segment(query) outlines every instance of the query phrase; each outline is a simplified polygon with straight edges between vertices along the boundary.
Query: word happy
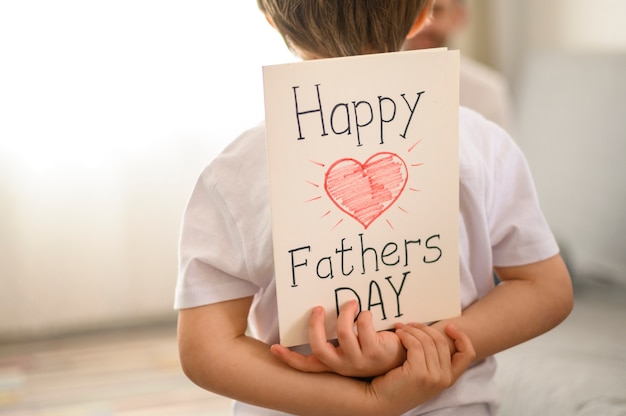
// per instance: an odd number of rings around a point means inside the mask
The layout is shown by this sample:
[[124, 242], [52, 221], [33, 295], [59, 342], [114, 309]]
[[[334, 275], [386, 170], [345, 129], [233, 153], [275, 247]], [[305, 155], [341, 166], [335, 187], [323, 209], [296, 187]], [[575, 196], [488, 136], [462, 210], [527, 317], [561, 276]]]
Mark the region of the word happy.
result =
[[[303, 104], [299, 85], [292, 87], [295, 104], [295, 113], [298, 129], [298, 141], [306, 138], [303, 134], [303, 125], [306, 121], [308, 126], [313, 126], [312, 122], [319, 125], [320, 136], [328, 136], [330, 131], [336, 135], [350, 135], [356, 133], [356, 146], [362, 146], [361, 135], [363, 129], [377, 128], [380, 139], [380, 144], [384, 144], [385, 134], [385, 129], [394, 119], [404, 128], [398, 132], [399, 136], [405, 138], [421, 96], [425, 91], [417, 92], [414, 97], [409, 97], [404, 93], [395, 99], [387, 96], [378, 95], [374, 103], [364, 100], [335, 103], [331, 108], [322, 98], [319, 84], [315, 84], [316, 98], [313, 103]], [[408, 115], [403, 111], [403, 118], [396, 120], [399, 116], [398, 106], [408, 109]]]

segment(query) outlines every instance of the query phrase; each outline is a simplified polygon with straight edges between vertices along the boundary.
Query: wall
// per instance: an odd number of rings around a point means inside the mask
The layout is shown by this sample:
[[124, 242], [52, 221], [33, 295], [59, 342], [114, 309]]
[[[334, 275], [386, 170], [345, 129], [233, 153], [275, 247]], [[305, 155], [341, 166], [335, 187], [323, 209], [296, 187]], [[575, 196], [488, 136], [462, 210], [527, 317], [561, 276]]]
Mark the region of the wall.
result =
[[626, 107], [626, 54], [584, 53], [560, 53], [550, 52], [529, 56], [520, 88], [519, 100], [518, 141], [528, 157], [545, 213], [571, 262], [575, 279], [589, 278], [626, 284], [624, 249], [626, 245], [626, 188], [623, 181], [626, 176], [626, 119], [623, 112]]
[[[489, 41], [472, 43], [476, 55], [505, 73], [511, 81], [517, 121], [513, 134], [526, 154], [534, 174], [540, 198], [547, 217], [562, 245], [575, 277], [580, 279], [590, 278], [626, 284], [624, 248], [626, 244], [626, 220], [623, 214], [626, 203], [626, 187], [622, 184], [626, 174], [626, 122], [622, 114], [626, 105], [626, 24], [626, 3], [618, 0], [571, 0], [541, 1], [489, 0], [489, 14], [475, 15], [480, 30], [472, 35], [474, 40], [482, 38]], [[490, 51], [480, 50], [485, 44]]]
[[624, 25], [624, 18], [626, 11], [626, 3], [619, 0], [557, 0], [547, 3], [540, 0], [528, 1], [527, 24], [532, 30], [527, 31], [527, 37], [530, 49], [551, 49], [586, 51], [600, 51], [605, 52], [626, 51], [626, 25]]
[[466, 53], [491, 66], [504, 72], [511, 81], [514, 92], [525, 65], [527, 55], [539, 51], [578, 51], [614, 53], [626, 51], [626, 27], [623, 23], [623, 18], [626, 14], [626, 3], [620, 0], [555, 0], [547, 2], [542, 0], [529, 0], [522, 2], [515, 0], [467, 0], [471, 13], [470, 26], [458, 44]]
[[27, 1], [0, 2], [0, 253], [0, 339], [48, 335], [70, 331], [174, 319], [173, 294], [177, 270], [176, 250], [180, 220], [187, 198], [202, 167], [244, 128], [258, 123], [263, 118], [261, 65], [293, 60], [279, 36], [273, 31], [251, 1], [245, 8], [234, 2], [118, 0], [103, 2], [63, 1]]

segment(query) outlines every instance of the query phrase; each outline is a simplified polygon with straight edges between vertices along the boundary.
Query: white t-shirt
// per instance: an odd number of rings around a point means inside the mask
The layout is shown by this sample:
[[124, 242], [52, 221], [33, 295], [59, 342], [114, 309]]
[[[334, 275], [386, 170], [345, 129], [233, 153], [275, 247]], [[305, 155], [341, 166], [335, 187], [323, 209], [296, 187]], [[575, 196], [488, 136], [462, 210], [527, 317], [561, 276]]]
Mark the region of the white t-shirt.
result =
[[[264, 124], [245, 132], [225, 149], [202, 173], [191, 196], [184, 218], [180, 244], [180, 268], [175, 297], [175, 308], [182, 309], [255, 295], [248, 321], [252, 335], [269, 344], [279, 342], [274, 273]], [[540, 209], [533, 182], [524, 157], [516, 144], [503, 129], [469, 109], [460, 108], [459, 140], [460, 178], [459, 240], [460, 248], [461, 301], [463, 309], [483, 296], [493, 288], [493, 267], [523, 265], [546, 259], [558, 253], [558, 247]], [[492, 380], [496, 361], [491, 357], [474, 365], [448, 390], [408, 414], [414, 415], [437, 409], [475, 403], [485, 403], [495, 408], [498, 402], [497, 389]], [[235, 415], [276, 415], [281, 413], [236, 402]]]

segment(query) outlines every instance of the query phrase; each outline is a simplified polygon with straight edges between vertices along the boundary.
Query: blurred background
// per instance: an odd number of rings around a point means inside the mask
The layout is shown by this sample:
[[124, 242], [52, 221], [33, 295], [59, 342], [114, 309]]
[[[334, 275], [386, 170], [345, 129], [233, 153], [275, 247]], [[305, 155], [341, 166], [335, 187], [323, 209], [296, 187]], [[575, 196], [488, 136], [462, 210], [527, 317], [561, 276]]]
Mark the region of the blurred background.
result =
[[[242, 130], [263, 120], [261, 66], [295, 60], [260, 14], [254, 1], [227, 2], [146, 0], [70, 1], [5, 0], [0, 2], [0, 343], [7, 358], [20, 342], [41, 342], [75, 334], [164, 325], [170, 350], [176, 315], [172, 308], [177, 269], [177, 239], [182, 212], [200, 170]], [[626, 2], [619, 0], [468, 0], [471, 16], [467, 30], [455, 39], [455, 48], [503, 74], [511, 92], [512, 120], [508, 129], [527, 155], [545, 212], [561, 244], [575, 281], [587, 279], [626, 286], [626, 185]], [[24, 381], [18, 362], [12, 361], [3, 384], [0, 370], [0, 404], [17, 402], [13, 395]]]
[[205, 1], [62, 1], [55, 2], [37, 1], [7, 1], [0, 3], [0, 270], [0, 338], [15, 338], [104, 326], [172, 319], [178, 232], [182, 211], [201, 168], [243, 129], [263, 120], [261, 65], [293, 59], [278, 36], [268, 26], [252, 0], [245, 6], [225, 1], [218, 6]]

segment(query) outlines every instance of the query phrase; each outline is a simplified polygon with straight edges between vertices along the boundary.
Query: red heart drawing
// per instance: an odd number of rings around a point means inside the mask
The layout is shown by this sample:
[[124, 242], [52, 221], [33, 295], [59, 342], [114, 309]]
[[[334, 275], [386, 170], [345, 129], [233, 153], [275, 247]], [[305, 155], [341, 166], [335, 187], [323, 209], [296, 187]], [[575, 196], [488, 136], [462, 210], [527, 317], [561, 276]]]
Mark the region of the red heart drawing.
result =
[[366, 229], [384, 212], [395, 203], [405, 188], [408, 178], [408, 172], [405, 162], [395, 153], [382, 152], [373, 155], [363, 163], [351, 158], [340, 159], [332, 164], [326, 172], [324, 186], [328, 195], [338, 208], [359, 222]]

